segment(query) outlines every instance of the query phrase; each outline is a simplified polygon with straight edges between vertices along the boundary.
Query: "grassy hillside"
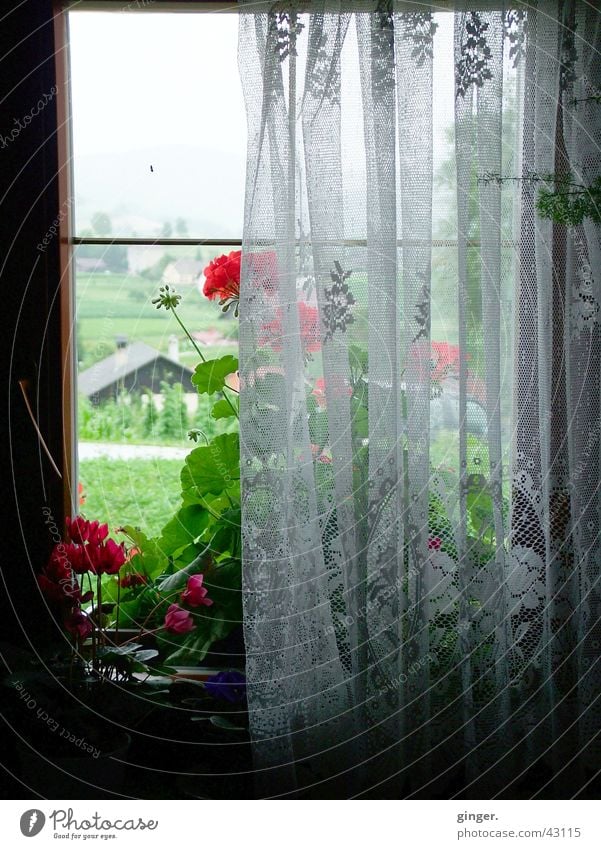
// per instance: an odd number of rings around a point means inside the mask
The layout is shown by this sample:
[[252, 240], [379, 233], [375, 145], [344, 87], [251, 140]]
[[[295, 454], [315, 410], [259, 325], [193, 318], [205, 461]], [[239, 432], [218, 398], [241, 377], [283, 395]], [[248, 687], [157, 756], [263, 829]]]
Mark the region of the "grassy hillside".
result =
[[[81, 371], [114, 352], [116, 336], [126, 336], [130, 342], [142, 341], [166, 353], [168, 349], [169, 337], [173, 334], [178, 337], [182, 362], [194, 367], [199, 358], [172, 315], [164, 310], [157, 310], [150, 301], [157, 295], [160, 283], [132, 274], [104, 273], [79, 273], [76, 280], [78, 358]], [[179, 311], [181, 318], [192, 333], [214, 329], [229, 341], [229, 345], [217, 347], [201, 346], [207, 357], [236, 351], [238, 322], [223, 315], [218, 306], [204, 298], [195, 286], [177, 287], [183, 298]]]

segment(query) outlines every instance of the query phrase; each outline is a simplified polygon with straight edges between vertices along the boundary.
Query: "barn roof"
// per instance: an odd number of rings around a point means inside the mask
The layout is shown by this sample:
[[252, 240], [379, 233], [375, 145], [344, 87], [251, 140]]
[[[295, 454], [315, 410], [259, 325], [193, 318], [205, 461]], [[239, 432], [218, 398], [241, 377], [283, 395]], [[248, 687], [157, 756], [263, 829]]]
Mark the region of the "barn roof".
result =
[[193, 370], [165, 354], [142, 342], [134, 342], [95, 364], [80, 374], [78, 378], [78, 391], [88, 397], [100, 392], [153, 362], [162, 361], [170, 365], [183, 376], [192, 377]]

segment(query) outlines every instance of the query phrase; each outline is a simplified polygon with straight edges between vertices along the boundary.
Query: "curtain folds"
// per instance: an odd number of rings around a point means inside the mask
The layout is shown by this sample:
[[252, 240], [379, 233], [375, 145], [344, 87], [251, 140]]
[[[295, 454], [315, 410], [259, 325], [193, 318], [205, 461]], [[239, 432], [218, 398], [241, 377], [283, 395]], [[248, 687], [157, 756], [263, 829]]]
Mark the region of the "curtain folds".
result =
[[241, 457], [243, 491], [243, 585], [249, 709], [260, 796], [487, 796], [544, 793], [553, 773], [582, 787], [598, 766], [600, 503], [600, 229], [589, 219], [570, 227], [542, 218], [536, 207], [543, 177], [559, 172], [586, 186], [599, 174], [601, 133], [601, 16], [588, 2], [462, 5], [450, 13], [396, 2], [337, 4], [328, 0], [300, 13], [291, 4], [241, 4], [239, 54], [249, 133], [240, 311]]

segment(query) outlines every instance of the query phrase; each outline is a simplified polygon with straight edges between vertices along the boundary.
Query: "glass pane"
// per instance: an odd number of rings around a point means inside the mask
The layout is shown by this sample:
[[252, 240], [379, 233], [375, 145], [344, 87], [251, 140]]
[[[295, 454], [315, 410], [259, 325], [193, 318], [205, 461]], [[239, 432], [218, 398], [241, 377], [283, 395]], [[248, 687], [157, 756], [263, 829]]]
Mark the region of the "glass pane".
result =
[[237, 14], [155, 14], [72, 11], [69, 15], [70, 35], [76, 235], [93, 235], [241, 238], [246, 140], [246, 122], [237, 62]]
[[[180, 503], [179, 474], [184, 456], [195, 446], [188, 438], [188, 430], [199, 427], [210, 439], [219, 424], [210, 418], [208, 396], [199, 396], [189, 379], [200, 358], [195, 346], [208, 358], [237, 353], [238, 322], [231, 311], [226, 313], [202, 294], [203, 270], [212, 258], [230, 250], [214, 246], [162, 248], [80, 246], [75, 253], [76, 285], [76, 323], [78, 359], [78, 438], [80, 494], [86, 499], [81, 509], [91, 518], [109, 522], [111, 528], [133, 523], [152, 535], [160, 530]], [[174, 287], [183, 296], [177, 312], [193, 339], [187, 337], [172, 313], [151, 304], [164, 282]], [[227, 429], [220, 421], [219, 432]]]

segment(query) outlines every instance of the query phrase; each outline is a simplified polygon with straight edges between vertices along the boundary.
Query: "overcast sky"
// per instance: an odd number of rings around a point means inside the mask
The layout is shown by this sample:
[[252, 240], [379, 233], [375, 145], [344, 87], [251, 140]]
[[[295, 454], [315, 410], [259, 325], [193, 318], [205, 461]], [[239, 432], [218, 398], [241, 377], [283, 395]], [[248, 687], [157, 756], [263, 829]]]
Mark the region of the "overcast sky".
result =
[[[241, 235], [246, 147], [246, 118], [237, 61], [238, 19], [236, 14], [86, 12], [72, 11], [70, 17], [73, 123], [75, 165], [76, 217], [79, 228], [88, 227], [91, 215], [100, 208], [112, 214], [116, 234], [155, 235], [162, 222], [181, 216], [188, 220], [192, 235]], [[349, 197], [364, 193], [365, 161], [355, 28], [352, 23], [347, 35], [343, 57], [343, 164]], [[448, 139], [444, 130], [452, 123], [454, 101], [452, 63], [453, 15], [436, 15], [439, 24], [435, 42], [434, 162], [448, 155]]]
[[72, 77], [72, 93], [74, 108], [74, 141], [78, 154], [115, 152], [171, 143], [213, 144], [216, 136], [222, 149], [236, 151], [244, 148], [246, 123], [237, 63], [237, 16], [232, 14], [183, 14], [72, 12], [70, 18]]

